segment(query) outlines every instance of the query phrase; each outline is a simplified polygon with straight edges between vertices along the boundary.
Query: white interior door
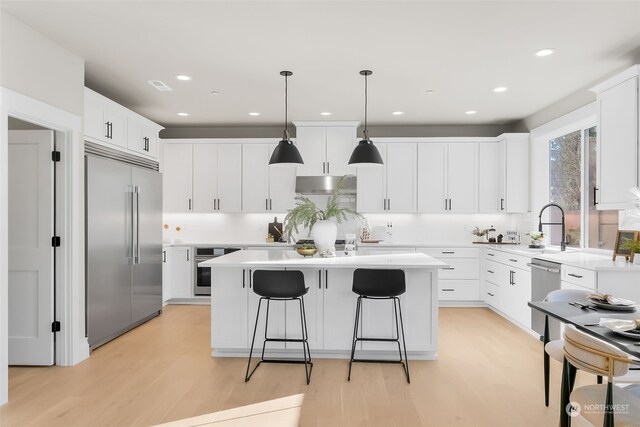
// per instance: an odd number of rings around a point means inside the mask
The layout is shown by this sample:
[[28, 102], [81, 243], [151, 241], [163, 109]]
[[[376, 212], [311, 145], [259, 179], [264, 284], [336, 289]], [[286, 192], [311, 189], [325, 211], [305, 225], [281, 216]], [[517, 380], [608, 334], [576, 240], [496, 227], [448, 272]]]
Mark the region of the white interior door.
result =
[[53, 131], [40, 130], [36, 131], [9, 131], [9, 165], [8, 169], [9, 205], [9, 253], [8, 298], [9, 365], [52, 365], [54, 361], [54, 336], [51, 325], [54, 320], [53, 251], [51, 240], [53, 233], [53, 165], [51, 158], [54, 141]]

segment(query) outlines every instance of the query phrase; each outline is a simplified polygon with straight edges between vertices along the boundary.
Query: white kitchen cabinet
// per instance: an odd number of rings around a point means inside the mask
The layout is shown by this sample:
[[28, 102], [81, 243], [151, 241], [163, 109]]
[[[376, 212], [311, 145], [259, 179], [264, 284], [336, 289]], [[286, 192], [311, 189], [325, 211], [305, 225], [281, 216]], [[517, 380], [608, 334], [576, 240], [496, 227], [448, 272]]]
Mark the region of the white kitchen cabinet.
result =
[[478, 211], [478, 143], [472, 142], [428, 143], [418, 145], [418, 173], [417, 184], [418, 194], [417, 199], [419, 213], [473, 213]]
[[127, 148], [132, 151], [139, 153], [157, 157], [158, 141], [158, 129], [155, 127], [144, 123], [140, 120], [133, 117], [127, 117]]
[[[309, 289], [306, 295], [304, 295], [304, 305], [306, 318], [308, 337], [308, 343], [311, 350], [319, 349], [323, 349], [323, 328], [324, 292], [322, 287], [323, 283], [323, 270], [315, 268], [301, 268], [300, 270], [304, 274], [305, 286]], [[290, 339], [298, 339], [302, 337], [302, 328], [300, 318], [300, 304], [296, 301], [291, 301], [286, 303], [286, 337]], [[302, 344], [298, 343], [287, 343], [286, 348], [300, 349], [300, 357], [302, 357]]]
[[479, 276], [480, 278], [479, 265], [479, 249], [473, 248], [416, 248], [417, 252], [424, 253], [448, 264], [448, 266], [440, 270], [438, 281], [439, 301], [480, 301]]
[[531, 310], [527, 304], [531, 299], [531, 272], [517, 268], [508, 269], [510, 276], [510, 280], [508, 284], [501, 284], [501, 290], [503, 291], [502, 300], [502, 311], [527, 329], [531, 329]]
[[[253, 332], [253, 322], [249, 330], [249, 318], [253, 317], [254, 321], [256, 313], [249, 313], [248, 292], [248, 269], [237, 268], [212, 269], [211, 319], [213, 324], [225, 324], [224, 328], [211, 328], [212, 349], [220, 348], [247, 349], [251, 343], [249, 334]], [[256, 336], [260, 336], [260, 329]]]
[[168, 247], [163, 247], [162, 256], [162, 299], [163, 303], [165, 303], [172, 298], [171, 286], [172, 282], [172, 264], [171, 260], [173, 251], [172, 247], [166, 246]]
[[355, 173], [355, 168], [348, 166], [348, 161], [356, 143], [358, 122], [295, 122], [296, 128], [296, 143], [305, 164], [297, 166], [297, 176], [314, 176], [327, 175], [340, 176]]
[[638, 125], [639, 121], [640, 99], [638, 93], [640, 66], [635, 66], [599, 84], [591, 90], [597, 93], [598, 120], [597, 139], [598, 163], [596, 185], [597, 193], [596, 197], [597, 209], [602, 210], [628, 208], [630, 199], [629, 188], [638, 186], [638, 146], [640, 138]]
[[499, 136], [500, 163], [499, 170], [500, 211], [504, 213], [524, 213], [529, 212], [529, 185], [530, 174], [529, 159], [529, 134], [523, 133], [516, 134], [504, 134]]
[[357, 168], [357, 211], [365, 213], [383, 212], [392, 213], [408, 213], [416, 211], [416, 147], [416, 143], [382, 143], [377, 145], [384, 162], [384, 166], [363, 166]]
[[193, 144], [193, 212], [205, 213], [214, 212], [242, 212], [242, 199], [241, 195], [242, 189], [242, 144]]
[[176, 213], [185, 213], [192, 212], [193, 206], [192, 175], [193, 163], [193, 144], [185, 143], [164, 143], [163, 194], [163, 212]]
[[193, 275], [194, 271], [193, 258], [193, 248], [189, 247], [172, 247], [168, 259], [171, 264], [171, 298], [193, 298]]
[[242, 212], [285, 212], [293, 207], [295, 192], [295, 167], [268, 166], [269, 159], [274, 148], [275, 144], [243, 144], [242, 169]]
[[479, 143], [478, 150], [478, 211], [481, 213], [498, 213], [504, 206], [504, 202], [501, 203], [500, 179], [500, 164], [501, 156], [500, 143]]
[[352, 291], [353, 269], [334, 269], [330, 270], [323, 270], [324, 279], [324, 307], [330, 307], [331, 311], [326, 313], [324, 317], [324, 349], [329, 350], [351, 350], [353, 334], [353, 327], [355, 319], [355, 312], [357, 297]]

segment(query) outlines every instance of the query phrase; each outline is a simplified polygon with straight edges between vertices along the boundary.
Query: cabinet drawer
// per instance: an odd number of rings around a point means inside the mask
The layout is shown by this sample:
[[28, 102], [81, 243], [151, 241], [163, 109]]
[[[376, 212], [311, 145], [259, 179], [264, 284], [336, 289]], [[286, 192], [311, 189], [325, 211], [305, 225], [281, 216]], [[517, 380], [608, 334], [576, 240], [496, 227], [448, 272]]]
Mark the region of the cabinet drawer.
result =
[[451, 279], [479, 279], [479, 259], [455, 258], [450, 258], [445, 261], [449, 266], [440, 270], [439, 278], [444, 280]]
[[562, 265], [561, 268], [562, 280], [571, 283], [585, 287], [593, 290], [596, 286], [595, 271], [585, 269], [577, 267]]
[[480, 300], [479, 289], [479, 281], [475, 280], [441, 280], [438, 285], [439, 289], [439, 300], [472, 300], [476, 301]]
[[485, 282], [483, 300], [488, 304], [494, 307], [498, 308], [500, 304], [499, 305], [500, 295], [500, 287], [496, 285], [491, 283]]
[[417, 248], [416, 251], [422, 253], [429, 255], [435, 258], [479, 258], [479, 249], [475, 248]]
[[501, 273], [504, 268], [505, 267], [495, 261], [487, 260], [484, 267], [483, 276], [485, 280], [494, 284], [499, 284], [500, 282]]
[[491, 253], [496, 254], [490, 258], [497, 262], [499, 262], [511, 267], [519, 268], [530, 272], [530, 268], [526, 264], [531, 262], [531, 257], [524, 256], [520, 255], [516, 255], [508, 252], [496, 251], [488, 251], [486, 254], [488, 260]]

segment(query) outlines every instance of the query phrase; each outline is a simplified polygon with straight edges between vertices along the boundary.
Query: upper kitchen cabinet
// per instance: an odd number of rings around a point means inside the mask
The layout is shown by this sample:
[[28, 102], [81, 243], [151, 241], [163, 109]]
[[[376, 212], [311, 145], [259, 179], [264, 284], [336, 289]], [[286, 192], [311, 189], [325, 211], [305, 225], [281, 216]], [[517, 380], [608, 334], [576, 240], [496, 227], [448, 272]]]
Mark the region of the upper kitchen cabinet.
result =
[[134, 154], [139, 154], [150, 158], [157, 159], [158, 134], [162, 127], [130, 110], [85, 87], [84, 128], [86, 140]]
[[499, 189], [500, 193], [499, 202], [500, 212], [507, 213], [524, 213], [529, 212], [530, 177], [529, 162], [529, 133], [510, 133], [500, 135], [498, 138], [500, 162], [498, 171], [499, 173]]
[[241, 195], [242, 189], [242, 144], [233, 143], [211, 143], [193, 144], [193, 212], [203, 213], [216, 212], [242, 212], [242, 199]]
[[384, 162], [384, 166], [363, 166], [357, 168], [357, 211], [364, 213], [384, 212], [389, 213], [407, 213], [416, 212], [416, 157], [417, 143], [395, 143], [376, 143]]
[[296, 168], [288, 166], [269, 166], [269, 160], [276, 144], [243, 144], [242, 167], [242, 212], [285, 212], [294, 206]]
[[598, 156], [596, 187], [596, 202], [598, 210], [621, 209], [629, 207], [630, 194], [628, 189], [638, 186], [639, 124], [640, 99], [638, 95], [640, 65], [636, 65], [590, 89], [597, 94], [598, 116], [597, 148]]
[[193, 144], [187, 143], [165, 143], [163, 145], [164, 154], [163, 171], [163, 212], [178, 213], [185, 213], [193, 211], [193, 197], [192, 176], [193, 166], [192, 162], [193, 156]]
[[503, 174], [500, 173], [501, 149], [500, 144], [496, 142], [480, 143], [478, 147], [478, 211], [481, 213], [499, 213], [504, 206], [504, 201], [501, 200], [502, 191], [501, 190], [500, 178]]
[[433, 143], [429, 142], [418, 144], [417, 157], [418, 168], [417, 181], [417, 195], [418, 212], [425, 213], [473, 213], [478, 211], [478, 142], [465, 142]]
[[340, 176], [348, 174], [355, 174], [355, 168], [348, 166], [348, 161], [356, 143], [358, 122], [295, 122], [296, 128], [296, 143], [305, 164], [297, 166], [297, 176], [314, 176], [327, 175]]

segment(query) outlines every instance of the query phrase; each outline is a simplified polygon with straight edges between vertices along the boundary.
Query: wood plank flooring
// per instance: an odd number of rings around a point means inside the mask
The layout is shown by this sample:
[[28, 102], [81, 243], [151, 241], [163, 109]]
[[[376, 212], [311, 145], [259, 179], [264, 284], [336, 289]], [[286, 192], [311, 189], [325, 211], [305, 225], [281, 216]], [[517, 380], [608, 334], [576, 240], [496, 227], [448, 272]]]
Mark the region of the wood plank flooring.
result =
[[[551, 406], [547, 408], [543, 405], [542, 344], [489, 309], [481, 308], [440, 308], [439, 361], [410, 361], [412, 383], [407, 385], [400, 365], [370, 364], [354, 364], [351, 383], [346, 381], [348, 361], [315, 359], [311, 385], [305, 385], [303, 368], [298, 365], [264, 365], [257, 370], [249, 383], [244, 383], [245, 358], [210, 358], [210, 310], [208, 306], [167, 306], [162, 315], [93, 352], [89, 359], [74, 367], [10, 368], [9, 403], [0, 408], [0, 426], [148, 426], [304, 393], [300, 424], [306, 426], [550, 426], [557, 425], [560, 364], [552, 362]], [[591, 376], [578, 373], [578, 385], [595, 382]]]

